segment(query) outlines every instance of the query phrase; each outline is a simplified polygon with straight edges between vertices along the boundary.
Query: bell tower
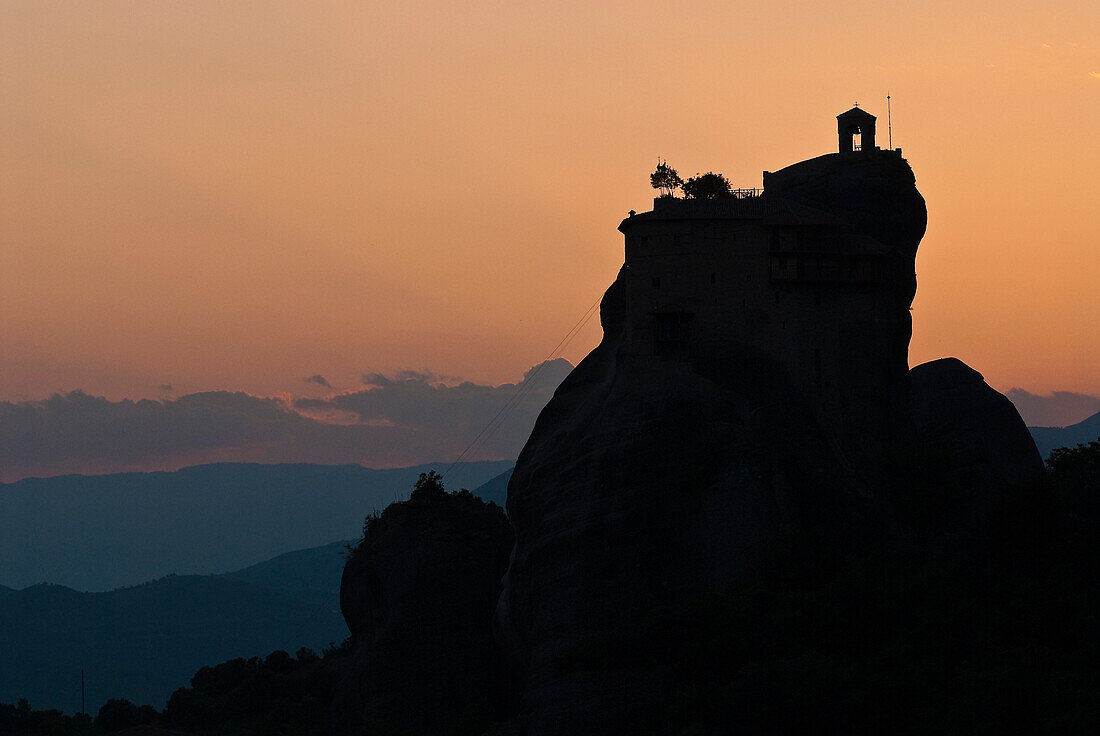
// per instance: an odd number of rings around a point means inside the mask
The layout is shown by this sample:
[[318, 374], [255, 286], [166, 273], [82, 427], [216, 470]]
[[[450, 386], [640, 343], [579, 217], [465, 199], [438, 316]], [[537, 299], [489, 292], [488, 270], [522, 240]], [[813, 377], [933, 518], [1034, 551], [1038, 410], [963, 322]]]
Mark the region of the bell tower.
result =
[[[862, 109], [858, 105], [837, 116], [838, 125], [839, 153], [867, 152], [875, 150], [875, 129], [876, 117]], [[855, 138], [858, 134], [860, 138], [859, 143], [855, 145]]]

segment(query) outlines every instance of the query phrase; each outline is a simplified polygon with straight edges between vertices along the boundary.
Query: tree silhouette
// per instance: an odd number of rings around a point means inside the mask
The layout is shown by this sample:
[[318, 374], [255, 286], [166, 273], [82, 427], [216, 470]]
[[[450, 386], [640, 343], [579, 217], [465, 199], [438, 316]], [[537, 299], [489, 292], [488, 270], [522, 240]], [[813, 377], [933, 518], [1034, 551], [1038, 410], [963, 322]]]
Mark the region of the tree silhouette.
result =
[[725, 176], [712, 172], [689, 178], [683, 185], [683, 192], [687, 198], [698, 199], [714, 199], [732, 196], [731, 183]]
[[120, 731], [134, 725], [137, 717], [138, 707], [132, 702], [126, 699], [110, 698], [102, 705], [95, 720], [95, 725], [102, 730], [110, 732]]
[[658, 189], [662, 191], [661, 196], [674, 196], [675, 190], [683, 186], [684, 182], [675, 169], [668, 165], [667, 162], [660, 162], [650, 177], [651, 185], [654, 189]]
[[409, 499], [415, 502], [424, 502], [437, 500], [445, 497], [446, 493], [441, 475], [433, 470], [421, 474], [415, 484]]

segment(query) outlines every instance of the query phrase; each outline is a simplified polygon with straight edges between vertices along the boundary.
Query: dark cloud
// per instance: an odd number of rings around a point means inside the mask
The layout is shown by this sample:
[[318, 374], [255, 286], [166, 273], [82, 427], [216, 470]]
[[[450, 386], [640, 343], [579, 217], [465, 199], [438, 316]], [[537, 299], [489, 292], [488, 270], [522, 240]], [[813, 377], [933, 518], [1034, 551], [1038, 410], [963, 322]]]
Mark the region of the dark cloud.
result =
[[380, 373], [370, 373], [362, 375], [362, 382], [365, 386], [372, 387], [380, 387], [388, 385], [391, 381], [384, 375]]
[[353, 413], [363, 424], [386, 422], [394, 426], [413, 428], [422, 431], [436, 432], [442, 429], [472, 438], [507, 406], [500, 431], [494, 433], [493, 446], [510, 457], [516, 455], [532, 426], [535, 418], [573, 366], [567, 361], [558, 358], [529, 370], [521, 382], [494, 387], [467, 382], [451, 385], [434, 382], [441, 378], [434, 374], [406, 370], [391, 378], [376, 373], [363, 377], [369, 388], [322, 399], [303, 398], [294, 402], [295, 408], [311, 414], [334, 410]]
[[308, 421], [279, 401], [231, 392], [210, 392], [187, 395], [173, 400], [111, 401], [79, 391], [60, 393], [42, 401], [13, 403], [0, 401], [0, 481], [34, 474], [85, 473], [151, 469], [186, 464], [193, 458], [207, 459], [232, 454], [233, 448], [245, 448], [273, 442], [301, 431]]
[[433, 373], [410, 370], [399, 371], [394, 380], [402, 381], [431, 382], [437, 380], [437, 376]]
[[428, 383], [458, 383], [463, 382], [459, 377], [439, 374], [429, 370], [415, 370], [409, 369], [400, 371], [390, 377], [380, 373], [368, 373], [361, 376], [364, 386], [382, 386], [394, 382], [404, 382], [408, 381]]
[[494, 387], [465, 382], [454, 386], [433, 382], [439, 377], [425, 373], [376, 376], [367, 389], [326, 398], [296, 400], [291, 406], [282, 400], [224, 391], [189, 394], [175, 399], [116, 402], [77, 391], [31, 402], [0, 402], [0, 481], [7, 482], [28, 476], [168, 469], [214, 461], [265, 462], [359, 463], [375, 467], [394, 467], [455, 459], [484, 427], [507, 407], [498, 419], [498, 426], [467, 459], [515, 459], [538, 415], [572, 365], [560, 359], [528, 372], [522, 382]]
[[174, 387], [170, 382], [158, 385], [158, 390], [166, 392], [174, 392]]
[[332, 389], [332, 387], [328, 380], [322, 374], [315, 374], [303, 379], [304, 382], [316, 384], [326, 388]]
[[1034, 394], [1019, 388], [1012, 388], [1006, 394], [1016, 407], [1028, 426], [1047, 427], [1061, 427], [1075, 424], [1095, 414], [1100, 412], [1100, 397], [1078, 393], [1057, 391], [1047, 395]]

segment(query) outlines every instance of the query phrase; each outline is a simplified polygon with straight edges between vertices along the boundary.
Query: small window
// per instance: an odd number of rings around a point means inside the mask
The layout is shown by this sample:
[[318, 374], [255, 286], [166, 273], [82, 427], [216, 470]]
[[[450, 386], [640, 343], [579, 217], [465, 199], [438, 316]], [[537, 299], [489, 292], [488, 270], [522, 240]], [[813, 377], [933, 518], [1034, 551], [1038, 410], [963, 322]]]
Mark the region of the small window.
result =
[[661, 284], [661, 280], [660, 277], [653, 277], [651, 281], [651, 284], [653, 288], [659, 288]]

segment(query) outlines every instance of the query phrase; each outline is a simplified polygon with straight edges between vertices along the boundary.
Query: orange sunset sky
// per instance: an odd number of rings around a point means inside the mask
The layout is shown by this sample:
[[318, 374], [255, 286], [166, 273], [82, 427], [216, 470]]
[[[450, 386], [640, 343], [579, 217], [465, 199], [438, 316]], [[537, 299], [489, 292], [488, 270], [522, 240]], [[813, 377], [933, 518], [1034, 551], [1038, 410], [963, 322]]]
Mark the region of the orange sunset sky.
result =
[[[362, 372], [427, 369], [480, 382], [514, 381], [549, 352], [614, 278], [624, 251], [616, 225], [629, 209], [650, 209], [649, 176], [660, 154], [685, 176], [714, 169], [743, 187], [760, 186], [762, 172], [836, 149], [836, 115], [856, 102], [879, 117], [881, 145], [886, 146], [886, 93], [893, 94], [893, 144], [903, 148], [929, 206], [929, 227], [919, 253], [911, 364], [954, 354], [982, 372], [993, 387], [1100, 393], [1100, 216], [1100, 4], [1092, 0], [1037, 2], [591, 2], [488, 2], [66, 1], [0, 2], [0, 400], [27, 400], [77, 388], [115, 398], [224, 388], [264, 394], [306, 391], [302, 377], [321, 373], [337, 388], [358, 385]], [[575, 363], [599, 340], [594, 319], [564, 353]]]

